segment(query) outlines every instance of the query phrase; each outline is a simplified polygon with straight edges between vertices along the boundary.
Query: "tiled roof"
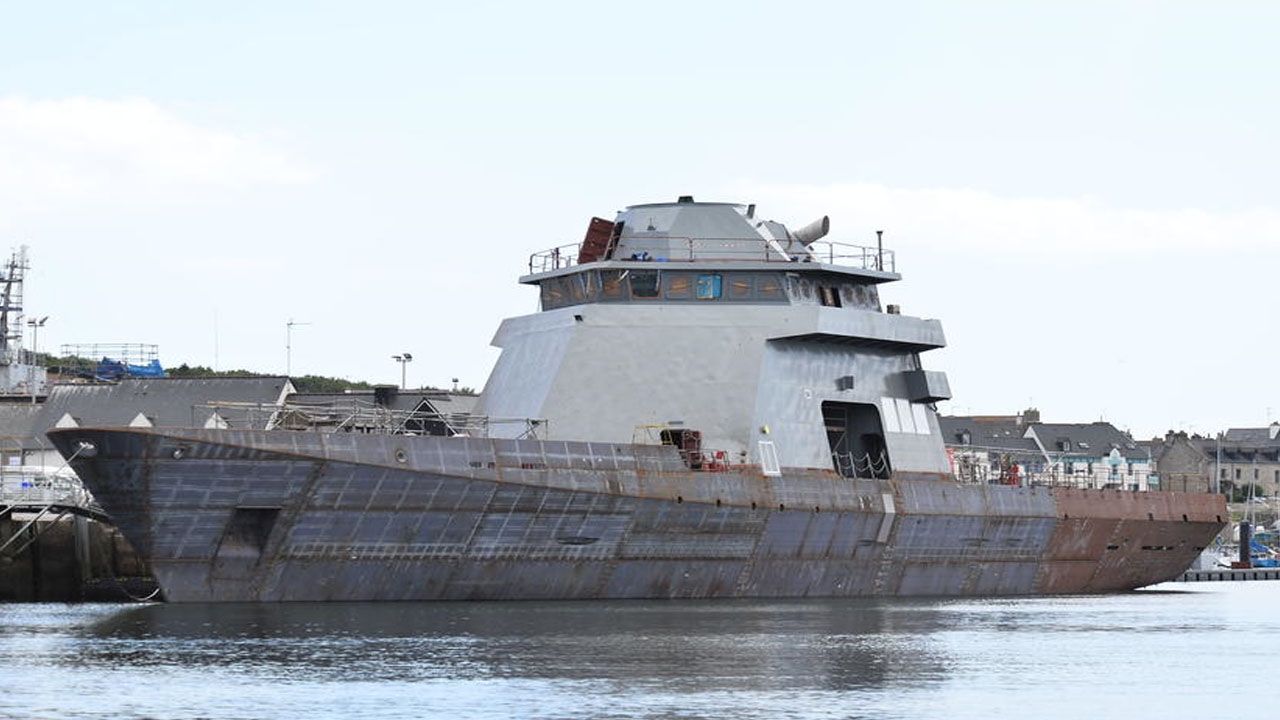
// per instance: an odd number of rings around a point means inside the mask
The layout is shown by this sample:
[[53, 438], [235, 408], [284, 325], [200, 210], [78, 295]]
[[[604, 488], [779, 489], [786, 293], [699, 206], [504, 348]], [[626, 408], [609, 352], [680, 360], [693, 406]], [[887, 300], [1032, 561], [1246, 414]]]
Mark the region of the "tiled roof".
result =
[[0, 426], [6, 441], [24, 449], [37, 449], [49, 447], [43, 435], [68, 415], [80, 426], [119, 426], [131, 424], [141, 413], [155, 427], [199, 427], [204, 425], [212, 411], [197, 407], [213, 402], [267, 404], [279, 402], [286, 389], [293, 388], [283, 376], [262, 378], [129, 378], [114, 384], [62, 384], [52, 386], [45, 401], [37, 406], [0, 405]]
[[1026, 437], [1029, 430], [1038, 438], [1047, 452], [1054, 454], [1065, 452], [1075, 456], [1106, 457], [1114, 447], [1128, 460], [1147, 460], [1148, 451], [1137, 445], [1128, 435], [1106, 422], [1080, 423], [1064, 423], [1020, 422], [1019, 416], [940, 416], [939, 420], [946, 445], [962, 445], [962, 433], [969, 432], [969, 445], [997, 449], [1022, 450], [1040, 452], [1034, 438]]

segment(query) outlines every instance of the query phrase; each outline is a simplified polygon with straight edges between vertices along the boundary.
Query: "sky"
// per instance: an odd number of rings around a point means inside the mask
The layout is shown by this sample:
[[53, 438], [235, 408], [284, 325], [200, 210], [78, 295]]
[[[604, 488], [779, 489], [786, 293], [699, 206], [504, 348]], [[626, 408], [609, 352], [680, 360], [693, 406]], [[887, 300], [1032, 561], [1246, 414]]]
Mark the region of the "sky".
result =
[[880, 229], [904, 279], [881, 289], [882, 301], [943, 323], [949, 347], [924, 355], [925, 367], [947, 372], [954, 395], [943, 414], [1012, 414], [1036, 406], [1046, 422], [1108, 421], [1142, 439], [1176, 430], [1205, 434], [1280, 420], [1280, 335], [1269, 316], [1280, 255], [1280, 94], [1274, 91], [1280, 5], [1263, 2], [666, 2], [407, 2], [35, 3], [0, 0], [0, 252], [28, 245], [25, 312], [48, 320], [35, 339], [42, 353], [86, 342], [158, 344], [161, 362], [395, 383], [481, 388], [499, 352], [489, 344], [501, 318], [536, 311], [536, 291], [516, 283], [534, 252], [580, 240], [590, 217], [689, 194], [701, 200], [757, 203], [758, 214], [796, 227], [829, 214], [834, 241], [871, 245]]

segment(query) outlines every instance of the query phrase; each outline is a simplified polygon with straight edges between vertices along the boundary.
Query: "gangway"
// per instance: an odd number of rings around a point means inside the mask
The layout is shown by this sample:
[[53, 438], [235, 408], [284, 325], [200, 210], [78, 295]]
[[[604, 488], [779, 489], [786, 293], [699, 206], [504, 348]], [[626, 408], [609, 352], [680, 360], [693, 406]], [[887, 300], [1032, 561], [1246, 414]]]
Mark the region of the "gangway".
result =
[[43, 532], [68, 515], [76, 515], [106, 523], [110, 519], [68, 467], [52, 468], [34, 466], [0, 467], [0, 519], [15, 517], [19, 514], [29, 515], [19, 529], [0, 544], [0, 556], [16, 557], [36, 541]]

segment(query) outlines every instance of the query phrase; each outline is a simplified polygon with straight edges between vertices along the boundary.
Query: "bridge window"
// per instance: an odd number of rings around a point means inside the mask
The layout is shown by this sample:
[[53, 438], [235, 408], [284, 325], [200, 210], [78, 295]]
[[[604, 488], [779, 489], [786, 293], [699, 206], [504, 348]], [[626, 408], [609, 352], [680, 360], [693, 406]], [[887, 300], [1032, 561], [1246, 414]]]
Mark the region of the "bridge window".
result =
[[697, 299], [716, 299], [720, 298], [722, 290], [722, 279], [720, 275], [716, 274], [697, 275], [696, 292]]
[[632, 298], [654, 298], [659, 296], [660, 278], [659, 272], [655, 270], [631, 270], [630, 275], [630, 286]]
[[600, 273], [597, 271], [592, 271], [582, 276], [585, 296], [585, 300], [589, 302], [593, 302], [599, 299], [600, 293]]
[[588, 301], [595, 300], [598, 293], [596, 285], [596, 273], [582, 273], [565, 277], [546, 280], [541, 284], [540, 289], [542, 306], [545, 311], [570, 305], [581, 304]]
[[601, 273], [601, 294], [604, 299], [609, 300], [621, 300], [623, 297], [623, 284], [622, 280], [623, 272], [619, 271], [606, 271]]
[[586, 283], [587, 279], [583, 274], [578, 274], [565, 278], [570, 304], [580, 304], [584, 302], [586, 298]]
[[859, 284], [841, 286], [841, 294], [846, 306], [850, 306], [874, 310], [879, 310], [878, 292], [874, 286]]
[[784, 292], [779, 278], [771, 276], [758, 277], [757, 288], [758, 296], [762, 299], [776, 300], [784, 298]]
[[666, 294], [666, 298], [671, 299], [690, 299], [693, 285], [692, 277], [688, 274], [684, 273], [666, 273], [665, 276], [667, 285]]
[[735, 277], [731, 276], [729, 280], [729, 286], [728, 295], [731, 300], [747, 300], [752, 298], [752, 280], [750, 276], [740, 276]]
[[842, 307], [842, 304], [838, 288], [833, 286], [821, 285], [819, 288], [819, 296], [821, 305], [831, 307]]
[[541, 299], [543, 308], [548, 310], [560, 307], [566, 304], [564, 289], [559, 279], [554, 279], [545, 281], [541, 285]]

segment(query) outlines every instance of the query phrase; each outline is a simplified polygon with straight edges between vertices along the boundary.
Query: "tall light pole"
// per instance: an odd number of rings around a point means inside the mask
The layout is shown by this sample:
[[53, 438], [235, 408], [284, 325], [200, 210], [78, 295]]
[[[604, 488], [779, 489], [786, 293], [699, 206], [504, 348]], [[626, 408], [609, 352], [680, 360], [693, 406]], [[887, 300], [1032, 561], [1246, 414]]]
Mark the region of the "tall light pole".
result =
[[27, 324], [31, 327], [33, 333], [31, 367], [29, 371], [29, 379], [31, 391], [31, 398], [32, 404], [37, 404], [36, 369], [39, 363], [38, 352], [38, 334], [39, 328], [43, 327], [50, 316], [45, 316], [38, 319], [32, 318], [27, 320]]
[[1221, 485], [1220, 481], [1221, 477], [1221, 447], [1222, 433], [1220, 430], [1216, 436], [1216, 446], [1215, 455], [1214, 474], [1212, 486], [1214, 494], [1221, 494]]
[[401, 390], [406, 389], [406, 365], [413, 360], [412, 354], [406, 352], [399, 355], [392, 356], [392, 359], [401, 364], [402, 375]]
[[286, 324], [286, 376], [291, 378], [291, 334], [294, 326], [308, 325], [311, 323], [305, 322], [300, 322], [296, 321], [291, 317]]

